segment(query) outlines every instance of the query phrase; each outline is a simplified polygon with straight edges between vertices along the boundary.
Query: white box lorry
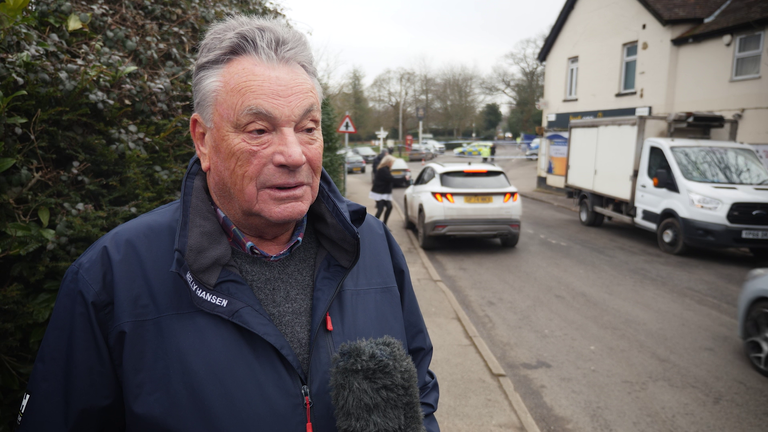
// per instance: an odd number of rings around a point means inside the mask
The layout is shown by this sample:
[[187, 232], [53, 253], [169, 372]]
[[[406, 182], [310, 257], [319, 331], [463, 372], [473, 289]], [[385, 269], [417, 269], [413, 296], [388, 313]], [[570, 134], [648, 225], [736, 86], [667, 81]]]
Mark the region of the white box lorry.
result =
[[606, 218], [626, 222], [656, 233], [659, 246], [665, 253], [682, 254], [688, 246], [749, 248], [758, 258], [768, 258], [768, 172], [750, 145], [735, 142], [737, 122], [716, 115], [696, 113], [677, 113], [669, 116], [641, 116], [578, 120], [570, 121], [569, 134], [568, 161], [565, 181], [569, 196], [578, 199], [580, 222], [588, 226], [600, 226]]

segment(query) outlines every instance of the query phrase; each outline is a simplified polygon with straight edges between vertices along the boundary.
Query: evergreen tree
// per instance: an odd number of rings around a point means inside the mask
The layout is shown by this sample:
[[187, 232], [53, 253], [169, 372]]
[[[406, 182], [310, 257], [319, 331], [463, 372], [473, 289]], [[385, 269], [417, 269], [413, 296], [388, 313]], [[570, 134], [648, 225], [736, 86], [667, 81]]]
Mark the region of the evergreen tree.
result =
[[341, 149], [339, 135], [336, 131], [338, 120], [333, 107], [328, 98], [325, 98], [322, 103], [322, 113], [321, 126], [324, 145], [323, 162], [323, 166], [344, 196], [347, 193], [344, 189], [344, 166], [345, 160], [343, 155], [336, 153]]

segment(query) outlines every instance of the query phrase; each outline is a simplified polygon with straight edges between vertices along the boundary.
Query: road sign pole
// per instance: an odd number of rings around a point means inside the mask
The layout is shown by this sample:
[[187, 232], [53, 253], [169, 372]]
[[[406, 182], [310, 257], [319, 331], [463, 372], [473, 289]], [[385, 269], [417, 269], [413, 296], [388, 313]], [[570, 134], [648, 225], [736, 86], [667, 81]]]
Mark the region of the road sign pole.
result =
[[420, 120], [419, 123], [419, 145], [423, 144], [422, 143], [422, 129], [423, 121]]

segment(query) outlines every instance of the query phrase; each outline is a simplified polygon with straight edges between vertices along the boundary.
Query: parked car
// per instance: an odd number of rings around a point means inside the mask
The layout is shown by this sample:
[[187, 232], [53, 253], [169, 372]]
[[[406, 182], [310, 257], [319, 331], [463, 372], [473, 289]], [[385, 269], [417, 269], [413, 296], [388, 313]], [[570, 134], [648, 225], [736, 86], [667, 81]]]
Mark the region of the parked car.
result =
[[747, 358], [755, 369], [764, 376], [768, 376], [768, 268], [758, 268], [749, 272], [744, 283], [738, 302], [738, 315], [739, 335], [743, 341], [745, 353]]
[[348, 151], [345, 156], [345, 162], [347, 173], [366, 173], [366, 163], [362, 156], [353, 152], [354, 151]]
[[370, 147], [357, 147], [350, 149], [355, 153], [363, 157], [366, 163], [367, 164], [371, 164], [377, 155], [378, 153]]
[[530, 142], [527, 146], [527, 150], [526, 148], [525, 156], [533, 160], [537, 160], [538, 158], [540, 145], [541, 143], [541, 138], [536, 138]]
[[467, 145], [453, 150], [455, 156], [480, 156], [482, 153], [483, 147], [490, 147], [492, 144], [492, 142], [474, 142]]
[[440, 154], [441, 155], [445, 153], [445, 149], [446, 149], [445, 145], [435, 140], [428, 139], [426, 140], [422, 140], [422, 145], [426, 146], [436, 154]]
[[522, 205], [517, 189], [511, 185], [504, 171], [496, 165], [483, 163], [430, 163], [420, 172], [413, 185], [407, 188], [404, 195], [404, 209], [407, 228], [416, 227], [418, 240], [423, 250], [436, 246], [436, 237], [480, 237], [499, 238], [504, 247], [514, 247], [519, 241]]
[[408, 165], [403, 158], [397, 158], [390, 169], [391, 174], [394, 178], [394, 186], [400, 186], [405, 187], [410, 185], [412, 179], [411, 175], [411, 171]]
[[417, 144], [413, 144], [410, 151], [407, 153], [410, 161], [415, 161], [426, 160], [430, 160], [436, 157], [436, 153], [433, 153], [429, 147], [422, 145]]

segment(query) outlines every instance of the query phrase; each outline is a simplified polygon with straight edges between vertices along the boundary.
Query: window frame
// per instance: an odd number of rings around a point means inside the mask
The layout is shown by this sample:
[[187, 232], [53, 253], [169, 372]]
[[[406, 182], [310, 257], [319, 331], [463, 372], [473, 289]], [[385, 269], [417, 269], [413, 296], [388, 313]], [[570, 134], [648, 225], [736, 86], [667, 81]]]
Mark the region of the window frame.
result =
[[[566, 89], [565, 100], [573, 100], [577, 99], [577, 90], [579, 62], [579, 57], [577, 56], [568, 59], [566, 78]], [[572, 81], [571, 79], [571, 72], [574, 71], [574, 76]]]
[[[765, 36], [764, 31], [757, 31], [736, 36], [734, 39], [734, 52], [731, 79], [735, 81], [758, 78], [761, 78], [760, 68], [762, 61], [762, 57], [765, 46]], [[738, 60], [741, 58], [752, 57], [757, 56], [759, 57], [757, 74], [741, 76], [736, 77], [736, 71]], [[739, 45], [739, 41], [744, 38], [756, 35], [760, 35], [760, 45], [759, 49], [745, 53], [738, 53]]]
[[[633, 42], [629, 42], [622, 45], [622, 62], [620, 80], [620, 89], [619, 94], [633, 93], [637, 91], [637, 67], [638, 61], [639, 47], [638, 40]], [[632, 89], [624, 89], [624, 85], [626, 80], [626, 64], [631, 61], [635, 61], [635, 76], [634, 85]], [[627, 56], [627, 49], [634, 45], [636, 48], [636, 54], [633, 56]]]

